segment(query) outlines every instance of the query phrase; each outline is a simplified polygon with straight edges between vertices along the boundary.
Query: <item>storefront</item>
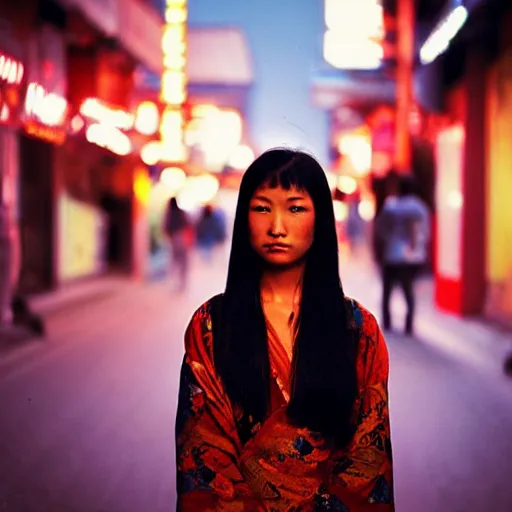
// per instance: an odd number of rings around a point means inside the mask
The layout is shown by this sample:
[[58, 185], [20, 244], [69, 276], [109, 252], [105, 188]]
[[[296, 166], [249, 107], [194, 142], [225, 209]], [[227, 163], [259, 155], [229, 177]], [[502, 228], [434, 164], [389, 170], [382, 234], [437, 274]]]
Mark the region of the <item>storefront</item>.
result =
[[442, 60], [444, 70], [445, 94], [444, 126], [439, 129], [436, 139], [436, 166], [437, 241], [436, 303], [446, 310], [463, 315], [483, 315], [512, 326], [512, 213], [509, 190], [512, 185], [512, 153], [509, 146], [512, 135], [512, 41], [511, 37], [512, 13], [504, 3], [492, 13], [484, 10], [476, 11], [467, 23], [468, 34], [478, 24], [487, 27], [487, 31], [454, 43]]
[[81, 129], [69, 134], [66, 144], [56, 150], [56, 166], [58, 174], [58, 199], [57, 197], [59, 244], [59, 281], [64, 282], [100, 275], [111, 269], [128, 270], [130, 261], [131, 206], [133, 156], [113, 151], [118, 149], [115, 143], [109, 143], [109, 138], [103, 136], [100, 124], [76, 114], [70, 124]]
[[[147, 102], [142, 110], [138, 107], [146, 97], [137, 95], [134, 73], [138, 64], [159, 75], [162, 70], [161, 17], [148, 3], [134, 0], [121, 0], [102, 2], [95, 0], [69, 0], [69, 15], [77, 22], [69, 26], [68, 65], [69, 96], [71, 107], [70, 131], [67, 143], [59, 151], [58, 159], [61, 169], [61, 210], [66, 213], [60, 223], [61, 231], [69, 234], [60, 249], [61, 259], [61, 278], [66, 281], [102, 274], [111, 270], [138, 275], [139, 254], [146, 249], [138, 244], [139, 232], [145, 221], [142, 175], [147, 169], [140, 163], [140, 151], [144, 144], [158, 135], [160, 112]], [[85, 44], [79, 44], [82, 29], [90, 36]], [[121, 44], [112, 44], [114, 38]]]
[[17, 125], [19, 109], [23, 99], [25, 66], [21, 60], [12, 56], [13, 54], [2, 46], [8, 46], [6, 37], [0, 46], [0, 324], [9, 319], [10, 298], [17, 281], [20, 263], [19, 247], [18, 214], [18, 171], [19, 167], [18, 134]]
[[[56, 165], [58, 169], [59, 255], [59, 281], [66, 282], [98, 276], [112, 270], [129, 271], [131, 258], [132, 208], [132, 190], [134, 159], [134, 147], [127, 133], [132, 128], [134, 120], [130, 111], [133, 88], [134, 59], [123, 49], [104, 40], [97, 32], [92, 23], [103, 32], [119, 36], [119, 11], [113, 6], [105, 5], [106, 18], [99, 20], [100, 4], [82, 1], [79, 12], [73, 10], [70, 15], [76, 22], [69, 25], [67, 30], [71, 41], [67, 47], [67, 76], [70, 110], [67, 142], [56, 151]], [[82, 29], [91, 35], [86, 44], [77, 44]]]
[[487, 227], [486, 275], [488, 287], [486, 310], [489, 317], [505, 321], [512, 325], [512, 208], [510, 200], [510, 192], [512, 186], [512, 40], [510, 36], [512, 25], [512, 11], [503, 19], [502, 30], [501, 49], [500, 56], [488, 72], [487, 93], [486, 137], [487, 145]]
[[19, 178], [19, 219], [21, 250], [21, 271], [19, 281], [19, 288], [22, 293], [37, 293], [49, 290], [58, 284], [58, 246], [59, 240], [57, 199], [58, 193], [55, 157], [56, 148], [64, 143], [66, 136], [68, 105], [66, 98], [67, 88], [65, 68], [65, 44], [63, 34], [56, 28], [49, 24], [45, 24], [34, 29], [26, 42], [27, 54], [27, 85], [21, 117], [22, 133], [20, 137], [19, 152], [20, 171]]

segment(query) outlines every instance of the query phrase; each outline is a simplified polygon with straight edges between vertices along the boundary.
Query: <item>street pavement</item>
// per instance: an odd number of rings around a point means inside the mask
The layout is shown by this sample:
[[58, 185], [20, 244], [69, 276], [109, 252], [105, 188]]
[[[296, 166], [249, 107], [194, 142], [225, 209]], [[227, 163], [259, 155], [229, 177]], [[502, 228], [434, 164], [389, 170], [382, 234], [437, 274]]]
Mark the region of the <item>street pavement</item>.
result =
[[[183, 353], [183, 332], [193, 311], [210, 296], [222, 290], [225, 274], [222, 261], [211, 267], [196, 263], [187, 292], [176, 295], [167, 279], [148, 283], [118, 282], [117, 293], [101, 294], [74, 305], [53, 310], [48, 316], [48, 339], [29, 343], [0, 357], [0, 512], [163, 512], [175, 509], [174, 426], [179, 370]], [[445, 350], [429, 335], [428, 324], [442, 321], [423, 320], [420, 303], [419, 339], [410, 339], [394, 333], [387, 336], [391, 359], [390, 401], [395, 470], [397, 512], [512, 512], [512, 379], [455, 351]], [[364, 265], [341, 264], [346, 291], [375, 311], [378, 301], [378, 284]], [[396, 310], [401, 313], [400, 299], [395, 300]]]

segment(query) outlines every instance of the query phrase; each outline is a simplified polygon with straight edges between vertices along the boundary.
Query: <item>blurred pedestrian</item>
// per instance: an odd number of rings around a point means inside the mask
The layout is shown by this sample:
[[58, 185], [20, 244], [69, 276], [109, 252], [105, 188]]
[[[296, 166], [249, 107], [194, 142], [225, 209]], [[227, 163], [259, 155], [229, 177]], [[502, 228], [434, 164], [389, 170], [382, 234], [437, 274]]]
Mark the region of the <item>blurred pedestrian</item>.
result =
[[226, 227], [224, 218], [219, 211], [214, 209], [212, 205], [206, 205], [203, 209], [200, 217], [197, 223], [196, 230], [196, 242], [200, 253], [206, 262], [211, 262], [214, 249], [225, 241], [226, 235]]
[[364, 232], [364, 222], [360, 215], [359, 210], [360, 200], [357, 198], [348, 202], [348, 213], [346, 221], [346, 233], [349, 244], [350, 252], [352, 256], [357, 256], [358, 251]]
[[400, 180], [400, 176], [394, 168], [391, 168], [385, 176], [380, 178], [374, 177], [372, 179], [372, 187], [375, 197], [375, 213], [372, 237], [372, 248], [374, 260], [380, 268], [383, 263], [383, 258], [384, 250], [382, 242], [377, 235], [376, 227], [375, 226], [376, 220], [379, 216], [386, 201], [389, 197], [395, 197], [398, 193], [398, 185]]
[[187, 328], [176, 427], [178, 511], [219, 510], [312, 510], [393, 511], [393, 482], [387, 387], [388, 375], [388, 352], [374, 316], [356, 301], [345, 296], [339, 278], [338, 251], [332, 199], [324, 171], [312, 157], [299, 151], [279, 149], [268, 151], [254, 161], [243, 176], [238, 200], [226, 288], [224, 293], [211, 299], [198, 309]]
[[428, 261], [428, 246], [430, 239], [430, 217], [427, 205], [417, 196], [415, 180], [409, 176], [402, 176], [398, 184], [398, 195], [391, 195], [387, 197], [377, 218], [375, 226], [377, 240], [382, 248], [381, 274], [382, 280], [382, 318], [383, 328], [387, 330], [392, 329], [392, 320], [390, 310], [390, 302], [392, 293], [395, 287], [399, 286], [403, 292], [407, 307], [405, 326], [406, 335], [412, 335], [414, 331], [415, 302], [414, 285], [416, 279]]
[[169, 201], [165, 216], [165, 221], [164, 230], [169, 239], [171, 248], [171, 261], [170, 274], [172, 279], [177, 281], [177, 288], [179, 292], [185, 290], [187, 284], [189, 267], [189, 251], [193, 241], [193, 231], [191, 223], [185, 211], [180, 208], [177, 202], [176, 198], [172, 197]]
[[506, 359], [505, 361], [504, 368], [506, 375], [512, 377], [512, 354], [510, 354]]

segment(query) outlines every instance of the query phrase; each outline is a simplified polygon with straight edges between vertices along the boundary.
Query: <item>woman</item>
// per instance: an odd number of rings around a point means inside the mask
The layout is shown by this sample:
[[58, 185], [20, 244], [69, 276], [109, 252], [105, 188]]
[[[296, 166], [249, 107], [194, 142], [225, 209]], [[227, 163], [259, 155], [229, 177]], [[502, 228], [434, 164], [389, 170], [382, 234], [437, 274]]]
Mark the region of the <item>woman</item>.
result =
[[178, 290], [183, 291], [186, 287], [188, 277], [189, 259], [189, 248], [191, 244], [191, 226], [186, 213], [178, 205], [176, 198], [172, 197], [169, 201], [165, 217], [165, 224], [164, 228], [166, 233], [169, 238], [171, 247], [171, 270], [170, 274], [174, 276], [179, 280], [178, 285]]
[[388, 365], [387, 349], [375, 318], [355, 301], [345, 297], [339, 280], [337, 240], [331, 195], [323, 169], [310, 155], [284, 148], [265, 152], [247, 169], [240, 187], [225, 294], [212, 298], [195, 313], [187, 329], [176, 428], [178, 511], [240, 510], [249, 511], [393, 511], [391, 450], [387, 393]]

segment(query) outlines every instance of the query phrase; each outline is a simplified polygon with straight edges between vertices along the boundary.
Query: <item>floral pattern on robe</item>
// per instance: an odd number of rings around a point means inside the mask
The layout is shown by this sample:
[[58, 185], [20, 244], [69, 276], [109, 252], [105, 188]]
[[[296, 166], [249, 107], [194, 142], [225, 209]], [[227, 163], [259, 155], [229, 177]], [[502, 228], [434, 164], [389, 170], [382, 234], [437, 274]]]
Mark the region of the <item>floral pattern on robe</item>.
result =
[[357, 366], [359, 390], [354, 413], [357, 418], [357, 429], [352, 440], [344, 450], [329, 450], [319, 435], [291, 425], [287, 419], [286, 408], [288, 396], [282, 382], [287, 382], [290, 362], [278, 340], [269, 332], [269, 351], [272, 373], [272, 411], [263, 423], [252, 425], [252, 436], [245, 445], [240, 442], [235, 424], [243, 413], [233, 407], [214, 368], [213, 357], [212, 309], [210, 300], [199, 308], [192, 318], [185, 335], [185, 354], [180, 377], [180, 391], [176, 429], [178, 511], [318, 512], [325, 511], [354, 512], [393, 512], [393, 476], [387, 388], [389, 368], [387, 347], [376, 321], [371, 313], [355, 301], [347, 298], [346, 303], [350, 323], [359, 335]]

